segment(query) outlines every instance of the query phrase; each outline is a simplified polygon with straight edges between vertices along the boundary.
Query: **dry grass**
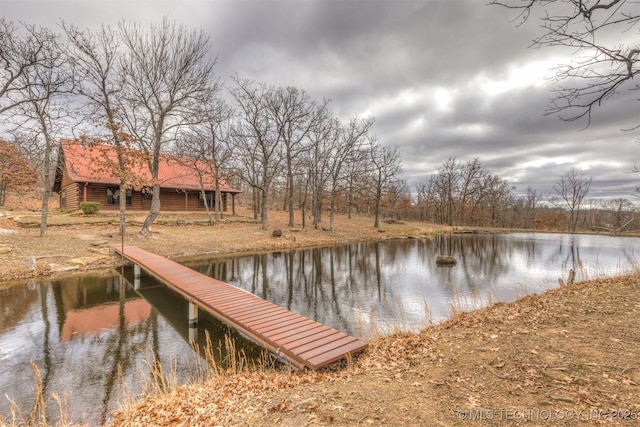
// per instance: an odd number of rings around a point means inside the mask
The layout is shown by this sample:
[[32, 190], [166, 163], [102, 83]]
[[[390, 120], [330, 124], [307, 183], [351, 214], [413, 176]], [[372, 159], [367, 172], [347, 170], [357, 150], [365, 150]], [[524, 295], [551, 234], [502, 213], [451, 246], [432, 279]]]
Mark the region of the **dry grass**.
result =
[[[527, 296], [511, 304], [499, 303], [487, 308], [457, 315], [449, 321], [426, 328], [420, 334], [400, 332], [371, 341], [369, 350], [355, 361], [320, 372], [291, 373], [269, 370], [217, 376], [204, 383], [180, 387], [168, 394], [157, 395], [122, 410], [115, 417], [113, 425], [358, 425], [467, 425], [469, 416], [485, 416], [484, 421], [472, 425], [581, 425], [605, 422], [610, 425], [634, 425], [639, 415], [640, 360], [637, 353], [640, 343], [637, 331], [640, 326], [640, 276], [635, 275], [590, 281], [549, 291], [542, 295]], [[540, 418], [552, 413], [556, 417], [553, 421]]]
[[35, 403], [29, 414], [25, 415], [24, 411], [15, 402], [11, 401], [10, 415], [6, 418], [0, 412], [0, 427], [39, 426], [45, 427], [48, 426], [70, 426], [74, 424], [68, 418], [68, 405], [65, 397], [55, 393], [52, 396], [57, 405], [57, 413], [55, 417], [56, 421], [51, 421], [48, 415], [50, 408], [46, 408], [43, 382], [39, 367], [35, 363], [31, 362], [34, 375], [34, 383]]

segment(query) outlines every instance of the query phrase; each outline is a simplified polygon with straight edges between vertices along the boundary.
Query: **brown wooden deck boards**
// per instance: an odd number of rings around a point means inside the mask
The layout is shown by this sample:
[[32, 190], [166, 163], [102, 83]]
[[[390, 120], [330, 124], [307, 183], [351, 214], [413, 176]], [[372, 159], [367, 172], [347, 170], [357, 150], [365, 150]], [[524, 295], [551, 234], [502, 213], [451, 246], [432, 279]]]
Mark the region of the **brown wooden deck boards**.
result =
[[122, 248], [115, 248], [117, 252], [143, 269], [149, 274], [181, 294], [184, 298], [240, 331], [270, 351], [287, 359], [290, 363], [299, 368], [306, 367], [314, 370], [361, 351], [368, 347], [365, 342], [298, 314], [292, 312], [241, 289], [217, 280], [163, 257], [156, 255], [134, 246], [126, 246]]

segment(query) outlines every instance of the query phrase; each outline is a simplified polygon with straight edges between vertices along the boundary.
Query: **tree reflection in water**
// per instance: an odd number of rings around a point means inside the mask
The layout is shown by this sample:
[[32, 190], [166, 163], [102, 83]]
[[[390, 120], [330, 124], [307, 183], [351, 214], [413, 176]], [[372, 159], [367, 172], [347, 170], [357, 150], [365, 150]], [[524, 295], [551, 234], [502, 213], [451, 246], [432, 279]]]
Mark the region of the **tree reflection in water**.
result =
[[[605, 268], [615, 268], [612, 274], [631, 268], [636, 239], [602, 236], [525, 233], [507, 234], [443, 234], [430, 239], [400, 239], [227, 258], [219, 258], [186, 263], [191, 267], [256, 294], [270, 301], [347, 333], [368, 338], [374, 334], [400, 328], [417, 330], [432, 321], [438, 322], [449, 317], [453, 310], [467, 310], [498, 301], [511, 301], [528, 293], [537, 293], [556, 286], [560, 277], [565, 277], [571, 269], [584, 275], [599, 273]], [[454, 256], [458, 262], [455, 267], [439, 267], [434, 263], [437, 255]]]

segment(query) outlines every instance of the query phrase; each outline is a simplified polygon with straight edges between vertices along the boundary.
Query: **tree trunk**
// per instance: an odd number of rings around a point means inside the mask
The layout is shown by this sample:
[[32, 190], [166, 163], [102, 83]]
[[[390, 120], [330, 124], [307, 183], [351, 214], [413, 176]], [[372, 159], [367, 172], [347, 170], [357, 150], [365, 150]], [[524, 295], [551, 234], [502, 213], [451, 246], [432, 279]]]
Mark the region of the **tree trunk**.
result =
[[294, 227], [294, 182], [291, 161], [292, 163], [290, 154], [287, 158], [288, 178], [287, 176], [288, 184], [288, 200], [289, 218], [288, 227]]
[[215, 222], [218, 223], [222, 215], [221, 214], [223, 209], [221, 201], [220, 187], [219, 182], [219, 178], [216, 173], [215, 178], [215, 183], [214, 202]]
[[374, 228], [378, 228], [380, 227], [379, 214], [381, 201], [382, 189], [380, 185], [379, 184], [376, 190], [375, 212], [375, 217]]
[[201, 181], [201, 193], [203, 200], [208, 219], [208, 221], [209, 225], [213, 225], [213, 221], [208, 203], [208, 200], [206, 196], [206, 192], [203, 187]]
[[347, 206], [348, 212], [348, 219], [352, 219], [352, 212], [353, 196], [353, 192], [352, 185], [350, 182], [348, 193], [348, 208]]
[[262, 189], [261, 202], [261, 214], [262, 230], [268, 230], [267, 205], [268, 203], [267, 197], [268, 199], [268, 195], [267, 191], [263, 190]]
[[334, 231], [334, 227], [335, 207], [335, 191], [332, 191], [331, 199], [330, 204], [330, 232], [333, 233]]
[[42, 198], [40, 232], [40, 237], [46, 236], [47, 231], [48, 203], [52, 189], [51, 180], [52, 182], [51, 169], [51, 165], [52, 161], [51, 157], [53, 149], [53, 143], [43, 119], [41, 117], [41, 121], [45, 142], [45, 149], [42, 175], [43, 179], [44, 190]]
[[7, 182], [0, 180], [0, 207], [3, 206], [4, 206], [6, 196], [7, 186]]
[[125, 184], [124, 180], [121, 180], [119, 188], [119, 192], [120, 196], [119, 201], [119, 234], [124, 237], [125, 233], [126, 223], [125, 224], [126, 216], [125, 217], [126, 209], [126, 203], [127, 199], [126, 194]]
[[[42, 200], [41, 212], [40, 231], [40, 237], [46, 236], [47, 231], [47, 226], [48, 206], [48, 202], [51, 191], [48, 187], [46, 187], [43, 193]], [[50, 183], [45, 182], [45, 187]], [[49, 181], [48, 179], [44, 181]]]
[[258, 219], [259, 205], [259, 201], [258, 190], [254, 187], [252, 187], [253, 207], [253, 219], [256, 220]]
[[149, 212], [146, 218], [140, 231], [140, 235], [147, 238], [150, 234], [150, 226], [154, 223], [160, 212], [160, 206], [161, 208], [160, 199], [160, 185], [156, 182], [153, 187], [153, 191], [151, 205]]

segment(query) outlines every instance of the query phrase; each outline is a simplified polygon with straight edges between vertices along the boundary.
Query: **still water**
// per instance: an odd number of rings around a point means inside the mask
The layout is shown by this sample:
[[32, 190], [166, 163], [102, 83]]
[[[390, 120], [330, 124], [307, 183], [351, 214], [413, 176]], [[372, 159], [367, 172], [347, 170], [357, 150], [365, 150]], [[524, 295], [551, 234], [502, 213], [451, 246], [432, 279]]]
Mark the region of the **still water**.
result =
[[[431, 239], [407, 239], [187, 262], [188, 266], [249, 291], [279, 305], [347, 333], [365, 338], [397, 328], [416, 330], [449, 317], [453, 310], [467, 310], [498, 301], [511, 301], [530, 293], [538, 293], [558, 285], [558, 278], [567, 278], [570, 269], [576, 270], [578, 280], [622, 273], [633, 268], [640, 251], [640, 239], [602, 236], [544, 234], [497, 234], [493, 235], [444, 235]], [[72, 421], [99, 424], [107, 420], [110, 412], [127, 396], [134, 398], [143, 392], [154, 353], [176, 383], [198, 380], [204, 360], [188, 343], [187, 302], [147, 276], [143, 276], [141, 292], [131, 289], [132, 271], [89, 274], [58, 279], [2, 285], [0, 291], [0, 414], [10, 421], [11, 402], [5, 394], [22, 409], [24, 418], [28, 418], [34, 403], [35, 388], [34, 365], [39, 371], [48, 406], [52, 409], [51, 420], [55, 420], [57, 405], [52, 395], [66, 396], [67, 411]], [[201, 312], [198, 333], [199, 345], [205, 345], [205, 333], [211, 337], [219, 362], [224, 362], [224, 336], [229, 333], [238, 346], [251, 357], [258, 357], [260, 350], [219, 322]], [[453, 267], [436, 267], [435, 258], [438, 254], [453, 255], [459, 263]]]

